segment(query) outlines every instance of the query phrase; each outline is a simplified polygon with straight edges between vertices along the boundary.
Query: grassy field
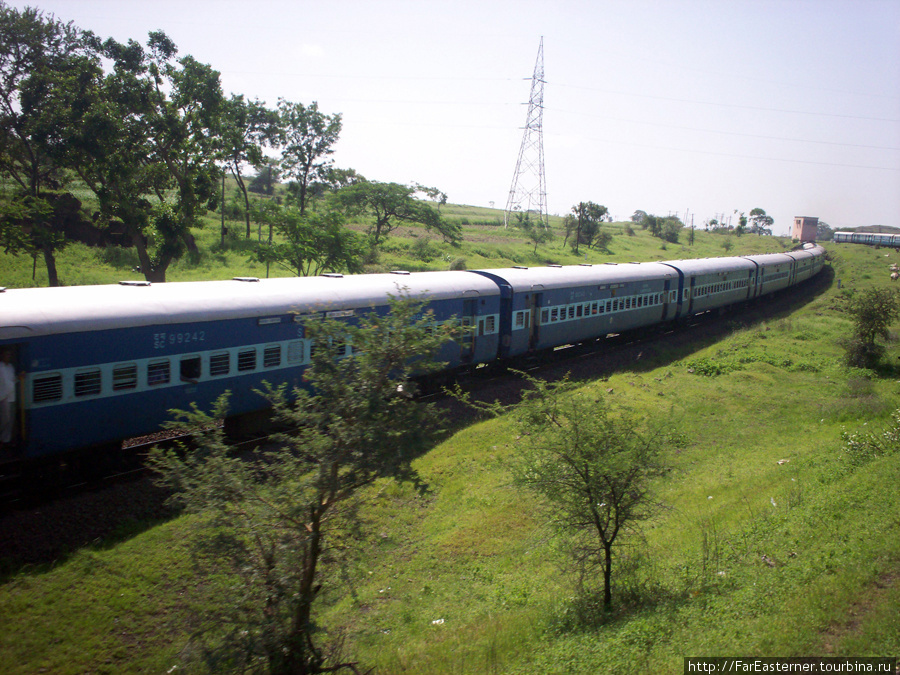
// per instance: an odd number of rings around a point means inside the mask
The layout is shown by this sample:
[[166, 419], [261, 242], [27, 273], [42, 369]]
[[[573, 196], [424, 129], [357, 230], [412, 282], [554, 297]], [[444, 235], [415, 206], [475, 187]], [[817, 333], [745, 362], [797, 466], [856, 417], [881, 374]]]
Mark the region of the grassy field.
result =
[[[848, 370], [842, 363], [841, 339], [849, 330], [846, 299], [863, 287], [889, 285], [888, 264], [900, 261], [900, 253], [849, 245], [830, 245], [829, 281], [788, 312], [748, 324], [733, 316], [731, 330], [720, 340], [647, 348], [640, 360], [600, 381], [582, 382], [666, 423], [679, 441], [665, 451], [670, 470], [656, 485], [661, 511], [616, 559], [617, 612], [604, 617], [575, 593], [576, 584], [538, 502], [511, 486], [507, 461], [516, 451], [517, 431], [506, 417], [467, 425], [417, 460], [414, 467], [429, 486], [424, 495], [403, 484], [383, 483], [374, 487], [363, 510], [369, 524], [359, 560], [333, 579], [319, 618], [332, 635], [343, 635], [345, 654], [380, 674], [559, 673], [681, 673], [685, 656], [900, 655], [900, 503], [900, 453], [855, 466], [842, 452], [841, 430], [880, 429], [900, 405], [900, 347], [891, 343], [881, 371]], [[199, 521], [184, 515], [78, 551], [54, 565], [17, 572], [0, 585], [0, 660], [4, 673], [122, 673], [203, 672], [189, 663], [196, 611], [214, 615], [219, 579], [198, 578], [189, 543]], [[557, 241], [537, 249], [492, 222], [500, 212], [447, 206], [447, 215], [462, 219], [466, 242], [457, 250], [433, 241], [441, 257], [418, 263], [407, 254], [422, 232], [404, 231], [379, 263], [386, 268], [447, 269], [448, 258], [465, 257], [467, 267], [577, 262]], [[616, 223], [611, 253], [587, 252], [589, 262], [725, 255], [723, 236], [698, 232], [695, 247], [662, 244], [640, 231], [630, 237]], [[253, 274], [235, 241], [234, 248], [209, 253], [194, 267], [179, 263], [170, 280]], [[115, 280], [130, 268], [128, 262], [92, 259], [96, 252], [73, 246], [59, 266], [64, 279]], [[783, 239], [734, 237], [732, 254], [784, 250]], [[31, 265], [5, 257], [0, 266], [12, 279], [30, 278]]]

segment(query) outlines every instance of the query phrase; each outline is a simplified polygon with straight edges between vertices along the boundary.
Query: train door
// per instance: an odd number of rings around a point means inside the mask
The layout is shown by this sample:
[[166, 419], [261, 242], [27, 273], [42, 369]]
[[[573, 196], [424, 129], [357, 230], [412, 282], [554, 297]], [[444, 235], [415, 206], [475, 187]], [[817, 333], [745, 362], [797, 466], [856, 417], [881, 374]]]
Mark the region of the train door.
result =
[[696, 282], [696, 276], [692, 276], [690, 280], [689, 286], [687, 290], [687, 296], [688, 304], [687, 315], [690, 316], [693, 314], [694, 297], [694, 293]]
[[25, 380], [21, 363], [21, 347], [17, 345], [3, 345], [0, 349], [0, 454], [7, 456], [15, 453], [17, 449], [23, 446], [27, 438], [25, 395]]
[[[461, 324], [463, 332], [461, 340], [461, 362], [466, 363], [471, 361], [473, 357], [475, 349], [476, 335], [477, 328], [475, 324], [477, 312], [477, 298], [463, 299], [463, 307], [461, 319]], [[483, 332], [483, 318], [482, 320], [481, 332]]]
[[662, 320], [666, 320], [669, 316], [670, 290], [670, 279], [666, 278], [664, 282], [663, 292], [662, 296], [663, 300]]
[[535, 349], [539, 343], [540, 321], [540, 307], [542, 303], [542, 298], [543, 294], [538, 292], [533, 292], [528, 299], [527, 305], [529, 314], [531, 318], [529, 333], [529, 350]]

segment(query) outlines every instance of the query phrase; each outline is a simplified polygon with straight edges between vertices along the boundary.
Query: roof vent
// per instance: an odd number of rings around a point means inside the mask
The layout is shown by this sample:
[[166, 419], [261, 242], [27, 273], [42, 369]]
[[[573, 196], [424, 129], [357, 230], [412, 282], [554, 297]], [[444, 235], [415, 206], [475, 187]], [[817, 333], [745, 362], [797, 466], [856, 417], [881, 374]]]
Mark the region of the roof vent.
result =
[[409, 275], [410, 273], [409, 271], [403, 270], [393, 270], [389, 273], [397, 275]]
[[561, 268], [564, 266], [560, 264], [548, 264], [548, 267], [555, 268]]
[[119, 285], [139, 287], [150, 286], [151, 282], [144, 280], [122, 280], [124, 281], [119, 281]]
[[326, 273], [321, 276], [328, 278], [343, 278], [344, 275], [340, 273]]
[[594, 264], [586, 263], [579, 263], [579, 266], [590, 267], [594, 266], [592, 265]]
[[530, 269], [526, 266], [521, 266], [515, 265], [517, 266], [513, 266], [513, 269]]
[[233, 277], [233, 280], [241, 282], [259, 282], [260, 280], [259, 278], [255, 277]]

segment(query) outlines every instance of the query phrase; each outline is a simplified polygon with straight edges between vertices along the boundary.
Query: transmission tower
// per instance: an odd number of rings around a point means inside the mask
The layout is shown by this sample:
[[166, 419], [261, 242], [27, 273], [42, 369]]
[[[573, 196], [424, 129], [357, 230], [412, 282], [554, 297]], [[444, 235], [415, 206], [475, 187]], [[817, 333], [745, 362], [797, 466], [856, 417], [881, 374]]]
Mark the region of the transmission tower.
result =
[[532, 80], [526, 123], [505, 211], [504, 224], [508, 228], [511, 215], [517, 212], [531, 214], [539, 220], [544, 227], [549, 227], [544, 166], [542, 123], [544, 76], [543, 53], [543, 36], [541, 39]]

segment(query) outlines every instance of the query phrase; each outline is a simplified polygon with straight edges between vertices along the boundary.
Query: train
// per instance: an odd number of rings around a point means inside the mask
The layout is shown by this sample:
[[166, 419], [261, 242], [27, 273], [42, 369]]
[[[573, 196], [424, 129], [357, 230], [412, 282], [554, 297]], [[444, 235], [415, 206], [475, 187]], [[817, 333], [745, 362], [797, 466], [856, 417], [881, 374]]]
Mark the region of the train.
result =
[[900, 248], [900, 234], [861, 232], [835, 232], [833, 235], [833, 241], [837, 243], [853, 243], [896, 248]]
[[132, 280], [106, 285], [0, 290], [0, 352], [7, 351], [20, 378], [14, 442], [2, 449], [4, 459], [24, 460], [54, 458], [73, 452], [100, 452], [122, 447], [123, 440], [159, 431], [173, 409], [188, 409], [192, 403], [208, 411], [219, 396], [230, 390], [229, 412], [236, 417], [264, 409], [267, 401], [256, 392], [264, 383], [300, 385], [314, 346], [305, 334], [305, 319], [320, 316], [352, 321], [364, 312], [388, 312], [389, 298], [400, 294], [421, 300], [437, 322], [456, 321], [466, 328], [462, 337], [444, 344], [438, 356], [448, 372], [476, 368], [632, 330], [681, 320], [693, 315], [746, 302], [794, 286], [818, 274], [826, 260], [822, 246], [808, 245], [796, 251], [756, 255], [637, 263], [610, 263], [454, 271], [396, 272], [364, 275], [325, 274], [314, 277], [262, 279], [247, 276], [217, 281], [153, 283]]

